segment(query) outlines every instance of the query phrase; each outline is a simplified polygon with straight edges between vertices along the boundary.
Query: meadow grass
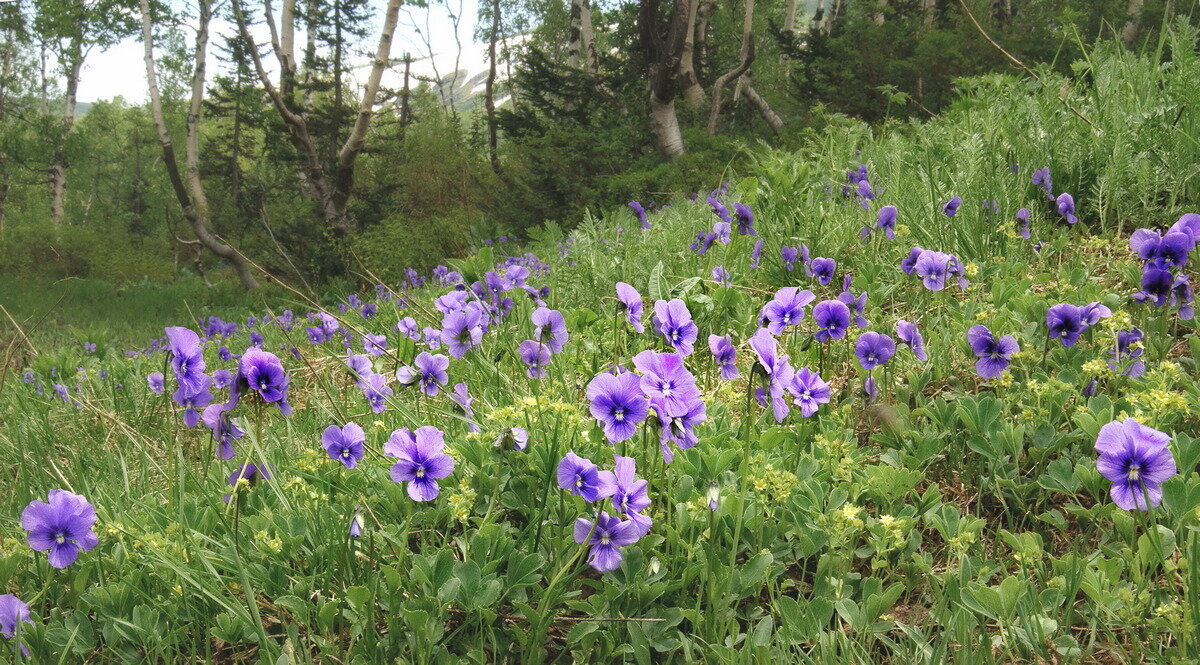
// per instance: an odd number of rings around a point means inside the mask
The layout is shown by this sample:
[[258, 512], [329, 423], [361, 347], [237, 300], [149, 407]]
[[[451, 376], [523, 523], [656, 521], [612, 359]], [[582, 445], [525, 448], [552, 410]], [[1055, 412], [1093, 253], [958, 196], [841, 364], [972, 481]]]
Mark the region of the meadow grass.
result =
[[[835, 117], [796, 154], [746, 148], [747, 172], [717, 198], [753, 209], [758, 235], [732, 235], [700, 254], [688, 246], [717, 220], [705, 198], [678, 197], [650, 213], [645, 231], [628, 209], [585, 219], [571, 232], [545, 226], [526, 246], [496, 245], [451, 265], [467, 283], [531, 269], [527, 282], [563, 317], [570, 337], [537, 379], [529, 379], [517, 345], [534, 337], [534, 299], [510, 283], [477, 346], [450, 361], [448, 381], [432, 396], [395, 378], [421, 352], [448, 353], [396, 331], [404, 316], [434, 330], [450, 325], [433, 301], [453, 288], [437, 279], [355, 296], [379, 309], [368, 319], [346, 298], [317, 304], [296, 292], [248, 299], [187, 284], [112, 292], [83, 281], [35, 289], [0, 281], [5, 307], [24, 323], [36, 319], [61, 289], [72, 289], [28, 345], [11, 330], [4, 344], [19, 361], [0, 388], [0, 589], [28, 602], [34, 620], [3, 645], [13, 661], [25, 644], [37, 662], [491, 663], [592, 662], [830, 663], [1193, 662], [1200, 658], [1197, 511], [1200, 499], [1196, 325], [1175, 306], [1133, 302], [1143, 267], [1127, 246], [1134, 227], [1166, 227], [1197, 206], [1196, 34], [1180, 29], [1162, 47], [1170, 61], [1105, 48], [1078, 64], [1076, 79], [1035, 82], [1002, 76], [963, 82], [964, 98], [939, 119], [875, 128]], [[693, 448], [673, 445], [667, 462], [653, 418], [626, 439], [611, 444], [588, 409], [588, 384], [645, 350], [672, 351], [663, 334], [634, 332], [616, 301], [618, 280], [635, 286], [651, 310], [658, 300], [681, 299], [699, 327], [695, 351], [684, 359], [707, 409]], [[809, 289], [817, 301], [839, 298], [847, 272], [852, 297], [866, 291], [866, 329], [894, 337], [898, 320], [914, 322], [924, 335], [927, 363], [902, 344], [888, 363], [867, 371], [856, 356], [857, 325], [843, 339], [818, 343], [813, 311], [776, 337], [793, 368], [809, 367], [831, 384], [831, 401], [806, 418], [795, 408], [780, 422], [754, 396], [770, 382], [748, 341], [758, 332], [760, 310], [784, 285]], [[231, 413], [244, 432], [230, 460], [216, 459], [210, 429], [184, 426], [169, 354], [146, 346], [174, 324], [203, 334], [207, 371], [233, 369], [257, 332], [286, 369], [291, 416], [248, 393]], [[577, 519], [620, 510], [606, 499], [591, 504], [558, 485], [556, 469], [569, 450], [610, 470], [614, 455], [633, 458], [648, 486], [650, 527], [610, 571], [597, 571], [571, 533]], [[1129, 417], [1169, 435], [1178, 473], [1162, 485], [1162, 504], [1148, 511], [1125, 511], [1112, 501], [1093, 446], [1105, 425]], [[61, 571], [28, 546], [19, 519], [26, 505], [58, 487], [83, 495], [97, 508], [99, 544]], [[441, 429], [454, 465], [435, 500], [417, 502], [393, 476], [387, 441], [423, 425]], [[970, 286], [930, 290], [899, 267], [914, 245], [956, 255]], [[341, 330], [357, 355], [367, 333], [387, 336], [388, 350], [369, 364], [394, 390], [375, 413], [350, 369]], [[1112, 310], [1069, 347], [1047, 334], [1048, 307], [1096, 302]], [[979, 323], [1021, 346], [1001, 375], [982, 379], [966, 331]], [[365, 429], [365, 459], [349, 470], [322, 449], [322, 431], [350, 421]], [[781, 261], [781, 247], [801, 245], [838, 262], [837, 277], [824, 286]], [[1108, 365], [1120, 331], [1139, 329], [1146, 372], [1136, 378]], [[1081, 223], [1067, 226], [1030, 176], [1048, 165], [1057, 193], [1074, 193]], [[708, 334], [731, 335], [740, 377], [723, 380], [707, 346]], [[899, 208], [898, 238], [859, 234], [885, 204]], [[866, 163], [875, 200], [842, 195], [845, 175]], [[230, 484], [230, 476], [244, 461], [268, 468], [270, 479]], [[309, 341], [317, 310], [339, 331], [329, 341]], [[448, 395], [461, 381], [475, 400], [469, 416]], [[1031, 238], [1023, 239], [1013, 215], [1023, 206], [1031, 211]], [[198, 328], [192, 316], [217, 316], [237, 326]], [[167, 375], [163, 395], [146, 386], [152, 371]], [[965, 202], [953, 219], [940, 209], [955, 194]], [[528, 434], [528, 448], [514, 451], [515, 427]], [[297, 313], [294, 328], [276, 323], [286, 308]], [[718, 266], [733, 276], [727, 286], [712, 277]]]

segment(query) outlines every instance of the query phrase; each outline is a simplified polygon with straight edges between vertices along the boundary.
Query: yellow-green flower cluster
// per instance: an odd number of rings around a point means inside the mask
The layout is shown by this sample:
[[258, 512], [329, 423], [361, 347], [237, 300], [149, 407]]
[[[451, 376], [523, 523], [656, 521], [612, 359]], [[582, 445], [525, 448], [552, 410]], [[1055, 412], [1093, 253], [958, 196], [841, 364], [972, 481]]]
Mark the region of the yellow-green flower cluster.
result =
[[471, 486], [470, 481], [470, 477], [465, 476], [460, 479], [459, 485], [449, 494], [448, 502], [453, 518], [461, 522], [465, 522], [469, 519], [476, 501], [477, 496], [475, 491]]
[[749, 467], [753, 470], [747, 479], [749, 486], [754, 489], [763, 502], [769, 504], [783, 501], [790, 497], [797, 480], [796, 475], [792, 472], [776, 468], [772, 463], [766, 462], [764, 457], [760, 454], [753, 457], [750, 461]]

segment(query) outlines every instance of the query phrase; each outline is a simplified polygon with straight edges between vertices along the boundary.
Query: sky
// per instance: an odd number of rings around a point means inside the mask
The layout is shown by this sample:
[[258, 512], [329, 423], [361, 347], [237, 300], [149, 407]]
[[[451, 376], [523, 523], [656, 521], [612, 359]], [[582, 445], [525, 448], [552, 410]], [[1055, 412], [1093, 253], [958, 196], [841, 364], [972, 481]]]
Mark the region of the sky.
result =
[[[475, 44], [473, 37], [477, 13], [477, 0], [446, 0], [442, 4], [426, 9], [402, 6], [398, 27], [392, 43], [392, 56], [399, 59], [406, 51], [423, 61], [413, 63], [413, 71], [427, 76], [434, 76], [434, 67], [443, 77], [453, 71], [458, 48], [454, 38], [455, 31], [446, 4], [462, 14], [458, 34], [462, 49], [459, 67], [476, 73], [486, 61], [486, 44]], [[132, 103], [142, 103], [147, 95], [140, 33], [134, 37], [128, 38], [106, 51], [89, 53], [81, 78], [78, 98], [85, 103], [111, 99], [119, 96]], [[372, 0], [376, 17], [372, 23], [370, 35], [357, 47], [360, 52], [356, 64], [367, 65], [371, 59], [365, 52], [374, 52], [385, 5], [384, 0]], [[213, 20], [209, 51], [209, 81], [220, 64], [215, 59], [213, 45], [220, 42], [223, 35], [235, 32], [237, 26], [229, 22]], [[383, 86], [400, 87], [403, 70], [387, 72]], [[267, 43], [266, 28], [261, 26], [259, 42]], [[301, 31], [295, 39], [299, 50], [305, 41]], [[269, 66], [275, 59], [267, 53], [263, 63]], [[425, 41], [432, 43], [433, 59], [428, 59], [430, 48]]]

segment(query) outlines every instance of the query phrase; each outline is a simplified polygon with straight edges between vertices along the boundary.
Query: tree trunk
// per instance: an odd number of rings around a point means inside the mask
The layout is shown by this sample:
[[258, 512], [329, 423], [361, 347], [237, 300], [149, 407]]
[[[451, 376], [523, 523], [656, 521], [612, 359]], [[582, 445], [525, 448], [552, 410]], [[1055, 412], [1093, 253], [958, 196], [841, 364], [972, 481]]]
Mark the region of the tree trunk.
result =
[[648, 129], [656, 148], [665, 159], [672, 160], [685, 152], [674, 101], [678, 90], [679, 65], [688, 27], [689, 0], [675, 0], [674, 8], [667, 27], [665, 38], [658, 30], [658, 14], [659, 0], [641, 0], [639, 23], [642, 43], [646, 53], [647, 75], [647, 99]]
[[713, 85], [712, 98], [707, 127], [708, 133], [711, 137], [716, 134], [717, 126], [723, 102], [722, 97], [724, 87], [731, 81], [738, 79], [747, 74], [754, 58], [753, 19], [755, 0], [745, 0], [744, 5], [743, 30], [739, 63], [731, 70], [720, 76]]
[[811, 34], [817, 34], [821, 32], [824, 19], [825, 19], [825, 8], [826, 0], [817, 0], [817, 4], [813, 15], [810, 20], [808, 31]]
[[783, 31], [790, 35], [794, 35], [796, 31], [795, 26], [798, 0], [787, 0], [783, 25]]
[[751, 84], [748, 77], [742, 77], [744, 82], [741, 87], [747, 98], [757, 109], [762, 117], [776, 134], [781, 134], [785, 126], [785, 122], [782, 118], [757, 91]]
[[705, 94], [695, 70], [695, 56], [696, 28], [700, 4], [699, 0], [692, 0], [689, 4], [689, 9], [684, 43], [680, 58], [679, 77], [682, 95], [688, 104], [694, 108], [702, 106], [705, 102]]
[[140, 0], [140, 6], [144, 52], [148, 89], [155, 126], [163, 152], [164, 162], [174, 194], [200, 243], [215, 255], [230, 262], [243, 286], [249, 290], [257, 288], [257, 283], [244, 257], [232, 247], [218, 239], [209, 229], [209, 210], [199, 171], [199, 129], [204, 91], [206, 54], [211, 8], [208, 0], [199, 0], [199, 22], [196, 39], [190, 100], [187, 120], [186, 159], [186, 184], [179, 171], [172, 140], [166, 124], [158, 84], [153, 52], [153, 30], [149, 0]]
[[66, 175], [69, 164], [65, 144], [72, 129], [76, 113], [78, 85], [83, 62], [82, 47], [77, 40], [72, 42], [70, 49], [71, 56], [66, 65], [66, 82], [64, 108], [49, 174], [51, 205], [51, 218], [54, 228], [60, 228], [65, 212]]
[[[392, 38], [396, 27], [401, 0], [389, 0], [374, 60], [351, 131], [337, 153], [331, 176], [327, 179], [324, 165], [304, 115], [292, 108], [293, 100], [284, 93], [285, 76], [281, 72], [280, 87], [273, 84], [258, 52], [257, 44], [250, 35], [248, 22], [239, 0], [231, 0], [231, 7], [239, 32], [248, 45], [248, 49], [256, 74], [288, 130], [288, 136], [302, 158], [302, 167], [306, 176], [307, 193], [321, 208], [324, 219], [338, 233], [349, 233], [357, 228], [357, 223], [349, 213], [348, 204], [353, 188], [355, 162], [364, 145], [383, 73], [388, 64]], [[281, 64], [291, 59], [283, 45], [289, 43], [285, 31], [276, 52]], [[294, 5], [294, 0], [286, 0], [284, 7], [285, 15], [289, 5]], [[270, 16], [269, 2], [266, 7]]]
[[488, 48], [489, 64], [489, 69], [485, 87], [485, 104], [488, 133], [488, 148], [491, 167], [496, 174], [500, 173], [500, 164], [498, 154], [498, 147], [497, 124], [495, 110], [495, 83], [497, 72], [497, 58], [496, 47], [501, 25], [501, 9], [500, 0], [492, 0], [492, 22]]

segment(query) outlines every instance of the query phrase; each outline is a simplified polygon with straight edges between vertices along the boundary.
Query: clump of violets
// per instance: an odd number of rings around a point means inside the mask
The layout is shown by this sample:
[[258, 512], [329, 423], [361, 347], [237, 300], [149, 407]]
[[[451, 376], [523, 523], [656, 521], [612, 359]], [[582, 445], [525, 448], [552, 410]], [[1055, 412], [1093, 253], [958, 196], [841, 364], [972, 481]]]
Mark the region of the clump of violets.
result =
[[720, 265], [713, 267], [711, 273], [713, 281], [717, 282], [720, 286], [729, 286], [732, 280], [732, 276], [723, 265]]
[[636, 370], [641, 373], [640, 390], [648, 399], [662, 427], [660, 438], [664, 457], [669, 463], [674, 456], [668, 445], [672, 441], [685, 450], [698, 442], [693, 427], [706, 419], [706, 410], [694, 377], [686, 368], [681, 357], [673, 353], [663, 353], [647, 350], [636, 355], [633, 360]]
[[644, 332], [644, 326], [641, 320], [643, 315], [643, 303], [641, 295], [634, 287], [624, 282], [616, 282], [616, 290], [619, 310], [623, 310], [629, 323], [638, 334]]
[[873, 331], [867, 331], [860, 335], [855, 344], [855, 354], [861, 366], [868, 371], [878, 366], [886, 364], [894, 356], [896, 349], [895, 343], [889, 336]]
[[362, 382], [361, 387], [368, 402], [371, 406], [373, 413], [378, 414], [386, 410], [387, 400], [394, 395], [392, 388], [388, 385], [388, 377], [382, 374], [372, 372], [365, 377]]
[[228, 413], [231, 407], [227, 404], [217, 403], [207, 406], [202, 415], [202, 423], [211, 430], [213, 439], [217, 445], [216, 456], [220, 459], [232, 459], [235, 455], [233, 442], [243, 437], [246, 432], [232, 420]]
[[967, 338], [972, 351], [978, 359], [976, 363], [976, 372], [981, 378], [990, 379], [997, 377], [1007, 369], [1013, 356], [1019, 351], [1019, 345], [1014, 336], [1008, 333], [997, 339], [985, 325], [975, 325], [968, 330]]
[[558, 486], [566, 490], [590, 503], [613, 496], [617, 489], [617, 481], [613, 472], [599, 469], [593, 462], [579, 456], [573, 451], [569, 451], [558, 464], [556, 474]]
[[1103, 319], [1112, 315], [1111, 310], [1097, 301], [1084, 306], [1078, 306], [1067, 303], [1060, 303], [1049, 308], [1046, 315], [1046, 322], [1049, 336], [1054, 339], [1059, 339], [1065, 347], [1071, 347], [1076, 343], [1083, 332]]
[[924, 346], [923, 337], [915, 324], [905, 320], [899, 320], [896, 324], [895, 330], [897, 338], [903, 343], [909, 346], [916, 358], [922, 362], [928, 362], [928, 356]]
[[541, 379], [546, 376], [545, 367], [551, 362], [551, 348], [546, 344], [533, 340], [525, 340], [520, 345], [518, 351], [521, 360], [525, 363], [527, 376], [532, 379]]
[[385, 446], [385, 454], [399, 460], [390, 468], [390, 476], [394, 482], [407, 482], [407, 492], [414, 501], [420, 502], [433, 500], [439, 493], [438, 480], [445, 478], [453, 472], [455, 465], [452, 457], [445, 453], [444, 433], [434, 426], [421, 426], [415, 432], [405, 429], [394, 430]]
[[396, 372], [397, 381], [406, 386], [419, 383], [424, 393], [429, 396], [436, 396], [441, 386], [445, 386], [448, 382], [449, 357], [441, 354], [431, 354], [427, 352], [422, 352], [414, 359], [413, 366], [402, 366]]
[[477, 347], [481, 343], [484, 330], [483, 310], [475, 303], [470, 303], [462, 309], [444, 314], [440, 339], [448, 348], [451, 356], [461, 358], [472, 348]]
[[364, 456], [365, 433], [359, 424], [351, 422], [342, 427], [331, 425], [326, 428], [322, 435], [322, 444], [330, 459], [340, 462], [348, 469], [353, 469]]
[[27, 658], [30, 654], [26, 646], [19, 642], [21, 623], [33, 623], [28, 605], [12, 594], [2, 594], [0, 598], [0, 634], [7, 639], [17, 639], [22, 655]]
[[27, 539], [31, 548], [40, 552], [48, 552], [49, 565], [59, 569], [65, 568], [77, 560], [79, 553], [90, 551], [100, 542], [92, 528], [97, 520], [96, 509], [82, 496], [60, 488], [48, 492], [48, 501], [35, 500], [30, 502], [21, 514], [20, 524], [28, 533]]
[[1101, 428], [1094, 446], [1098, 453], [1097, 470], [1112, 483], [1110, 495], [1115, 503], [1124, 510], [1148, 510], [1161, 504], [1162, 498], [1161, 484], [1177, 474], [1176, 463], [1168, 446], [1171, 440], [1169, 435], [1146, 426], [1131, 418], [1120, 421], [1113, 421]]
[[629, 439], [636, 433], [637, 427], [648, 415], [648, 405], [641, 389], [641, 377], [628, 371], [620, 374], [600, 373], [588, 385], [586, 395], [590, 405], [590, 412], [604, 431], [606, 437], [610, 442], [615, 443]]
[[669, 301], [659, 300], [655, 304], [652, 322], [655, 330], [664, 337], [675, 350], [682, 355], [690, 355], [694, 349], [694, 344], [698, 335], [698, 330], [684, 301], [677, 298]]
[[730, 380], [737, 378], [740, 373], [736, 365], [737, 352], [729, 335], [722, 336], [711, 334], [708, 341], [709, 347], [720, 370], [721, 379]]

